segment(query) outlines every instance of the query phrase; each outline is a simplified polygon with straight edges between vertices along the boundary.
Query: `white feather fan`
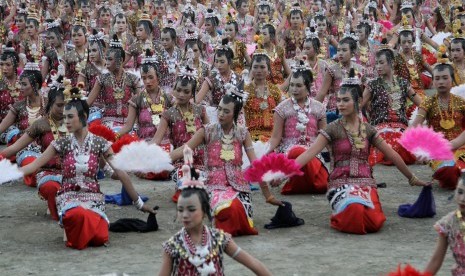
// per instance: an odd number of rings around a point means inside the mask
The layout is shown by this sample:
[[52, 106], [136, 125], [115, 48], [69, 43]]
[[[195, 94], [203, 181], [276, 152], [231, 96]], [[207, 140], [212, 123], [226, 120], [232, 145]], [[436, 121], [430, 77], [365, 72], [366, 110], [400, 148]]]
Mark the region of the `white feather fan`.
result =
[[12, 164], [8, 159], [4, 159], [0, 161], [0, 172], [0, 185], [7, 183], [7, 182], [19, 179], [23, 177], [23, 173], [19, 170], [17, 165], [16, 164]]
[[455, 95], [461, 97], [465, 100], [465, 84], [461, 84], [463, 85], [456, 86], [452, 88], [450, 92]]
[[138, 141], [123, 147], [119, 153], [115, 155], [112, 161], [112, 165], [117, 169], [129, 172], [135, 172], [150, 173], [148, 172], [158, 173], [164, 171], [170, 171], [174, 169], [169, 154], [156, 144], [149, 144], [145, 141]]

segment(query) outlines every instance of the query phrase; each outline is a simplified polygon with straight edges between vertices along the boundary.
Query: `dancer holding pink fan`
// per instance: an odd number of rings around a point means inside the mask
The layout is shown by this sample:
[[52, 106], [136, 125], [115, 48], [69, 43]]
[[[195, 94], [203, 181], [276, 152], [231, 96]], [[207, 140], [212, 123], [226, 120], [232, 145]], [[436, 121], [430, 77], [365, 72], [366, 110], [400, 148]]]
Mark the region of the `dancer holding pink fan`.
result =
[[359, 103], [362, 93], [359, 79], [355, 77], [355, 73], [352, 68], [348, 78], [344, 79], [340, 90], [337, 94], [337, 107], [342, 117], [328, 125], [325, 130], [321, 130], [315, 141], [310, 148], [296, 159], [301, 166], [305, 165], [328, 145], [330, 146], [331, 160], [331, 172], [329, 176], [329, 189], [327, 196], [332, 209], [331, 222], [331, 227], [342, 232], [358, 234], [364, 234], [379, 231], [386, 219], [379, 200], [375, 180], [372, 175], [372, 169], [368, 162], [371, 147], [374, 146], [382, 152], [386, 158], [392, 161], [403, 175], [407, 178], [410, 185], [424, 186], [428, 185], [416, 177], [408, 168], [397, 153], [379, 136], [374, 127], [362, 121], [359, 115]]

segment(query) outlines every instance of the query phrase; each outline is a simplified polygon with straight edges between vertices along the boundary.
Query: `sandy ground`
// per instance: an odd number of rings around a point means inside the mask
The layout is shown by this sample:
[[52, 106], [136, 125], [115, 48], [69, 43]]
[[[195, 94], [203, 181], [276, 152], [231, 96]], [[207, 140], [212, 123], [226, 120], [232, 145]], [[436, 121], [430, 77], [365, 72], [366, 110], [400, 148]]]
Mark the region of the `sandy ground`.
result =
[[[387, 182], [387, 188], [379, 189], [380, 198], [387, 220], [383, 228], [379, 233], [362, 236], [339, 233], [329, 227], [330, 208], [324, 195], [281, 196], [281, 198], [292, 203], [296, 214], [305, 220], [305, 225], [293, 228], [268, 231], [262, 227], [274, 215], [275, 207], [266, 204], [260, 192], [253, 192], [255, 208], [255, 224], [259, 231], [259, 236], [238, 237], [234, 240], [243, 248], [258, 258], [276, 275], [383, 275], [396, 267], [398, 263], [407, 262], [419, 268], [424, 268], [433, 251], [437, 235], [432, 227], [435, 221], [456, 207], [454, 201], [448, 199], [453, 192], [434, 188], [438, 216], [430, 219], [410, 219], [400, 218], [397, 214], [398, 204], [415, 202], [421, 188], [409, 186], [407, 182], [395, 168], [379, 166], [374, 169], [378, 182]], [[133, 177], [138, 191], [150, 197], [149, 204], [161, 206], [157, 216], [160, 227], [159, 231], [145, 234], [137, 233], [111, 233], [109, 247], [91, 248], [81, 251], [73, 250], [65, 247], [63, 241], [63, 230], [46, 215], [46, 205], [38, 197], [35, 190], [20, 183], [9, 184], [0, 187], [0, 275], [100, 275], [110, 273], [126, 273], [130, 275], [157, 275], [161, 263], [162, 243], [182, 227], [175, 220], [175, 204], [170, 201], [173, 190], [172, 182], [157, 182], [143, 181]], [[136, 217], [144, 220], [147, 216], [139, 212], [133, 206], [120, 207], [113, 205], [107, 205], [107, 214], [112, 222], [120, 218]], [[225, 256], [225, 269], [227, 275], [253, 275], [233, 260]], [[120, 188], [119, 182], [105, 180], [101, 182], [103, 193], [116, 193]], [[449, 251], [439, 275], [449, 275], [454, 259]], [[431, 173], [428, 167], [416, 165], [410, 168], [424, 179], [430, 178]]]

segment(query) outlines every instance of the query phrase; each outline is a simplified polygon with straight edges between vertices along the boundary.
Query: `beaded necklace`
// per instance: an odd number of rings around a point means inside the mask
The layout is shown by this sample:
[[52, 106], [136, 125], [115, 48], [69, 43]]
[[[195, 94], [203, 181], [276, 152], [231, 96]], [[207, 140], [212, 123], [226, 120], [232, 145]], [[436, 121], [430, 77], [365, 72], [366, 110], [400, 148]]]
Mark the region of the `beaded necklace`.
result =
[[266, 83], [265, 82], [265, 87], [263, 93], [262, 92], [260, 96], [258, 93], [258, 89], [255, 87], [255, 83], [253, 81], [252, 83], [252, 91], [255, 91], [255, 97], [258, 99], [262, 99], [262, 100], [259, 105], [259, 106], [261, 110], [265, 110], [268, 109], [269, 106], [268, 101], [268, 87]]
[[111, 78], [112, 78], [111, 80], [114, 85], [113, 91], [113, 95], [114, 99], [118, 100], [122, 100], [124, 97], [124, 89], [126, 77], [125, 71], [124, 73], [123, 71], [123, 75], [119, 82], [116, 79], [115, 75], [112, 73], [110, 73]]
[[290, 30], [289, 32], [289, 36], [290, 42], [292, 42], [295, 46], [297, 49], [300, 46], [303, 39], [303, 32], [300, 30]]
[[196, 128], [194, 120], [194, 117], [191, 105], [189, 102], [188, 107], [186, 112], [183, 112], [179, 105], [175, 105], [178, 110], [181, 116], [183, 121], [185, 121], [186, 125], [186, 131], [189, 133], [195, 133], [197, 129]]
[[144, 101], [148, 104], [149, 108], [148, 109], [151, 113], [152, 123], [156, 126], [158, 126], [160, 122], [160, 113], [163, 112], [163, 108], [165, 99], [162, 95], [162, 91], [159, 89], [156, 101], [158, 100], [160, 102], [157, 104], [155, 104], [149, 94], [145, 89], [143, 93], [144, 99]]
[[3, 75], [3, 80], [6, 84], [9, 91], [11, 97], [15, 99], [19, 96], [19, 78], [16, 77], [16, 80], [13, 82], [15, 83], [14, 85], [4, 76]]
[[402, 97], [402, 95], [400, 91], [401, 87], [400, 89], [399, 83], [396, 77], [393, 77], [393, 81], [392, 84], [388, 84], [383, 78], [382, 80], [382, 84], [384, 89], [387, 93], [390, 101], [390, 105], [392, 109], [396, 111], [400, 109], [401, 109], [401, 105], [400, 101]]
[[234, 160], [235, 158], [234, 145], [233, 146], [234, 133], [236, 132], [235, 125], [232, 130], [232, 134], [225, 135], [224, 131], [220, 125], [217, 126], [220, 128], [221, 134], [221, 145], [220, 158], [226, 161]]
[[362, 46], [359, 42], [359, 55], [360, 53], [359, 60], [361, 61], [363, 65], [367, 65], [366, 64], [368, 61], [369, 44], [366, 46]]
[[407, 57], [403, 53], [401, 54], [404, 59], [406, 62], [409, 73], [412, 78], [412, 79], [416, 80], [419, 78], [417, 65], [416, 65], [414, 53], [412, 51], [411, 56], [411, 58], [407, 60]]
[[29, 127], [34, 122], [41, 117], [42, 104], [39, 105], [41, 106], [35, 107], [31, 107], [29, 97], [27, 100], [26, 108], [28, 116], [28, 121]]
[[60, 126], [58, 126], [58, 123], [49, 116], [48, 115], [48, 119], [51, 130], [52, 133], [55, 141], [57, 140], [64, 135], [65, 137], [68, 133], [66, 127], [65, 128], [64, 124], [60, 124]]
[[182, 244], [182, 248], [179, 248], [180, 254], [192, 264], [200, 275], [209, 275], [215, 273], [216, 271], [213, 260], [219, 253], [219, 248], [217, 244], [213, 249], [213, 243], [210, 236], [211, 236], [210, 232], [205, 225], [202, 232], [202, 238], [201, 245], [197, 247], [195, 246], [185, 228], [182, 229], [181, 238]]
[[[449, 102], [448, 106], [444, 112], [445, 114], [445, 119], [443, 116], [443, 111], [440, 105], [439, 95], [438, 97], [437, 95], [437, 105], [438, 111], [440, 115], [440, 125], [443, 129], [448, 130], [454, 127], [455, 126], [455, 122], [453, 117], [454, 115], [454, 100], [452, 96], [449, 97]], [[448, 110], [450, 106], [451, 112], [449, 116]]]
[[293, 108], [297, 113], [297, 117], [298, 121], [296, 128], [299, 132], [300, 130], [300, 136], [299, 141], [302, 142], [306, 142], [307, 138], [306, 132], [307, 128], [307, 125], [309, 121], [308, 114], [310, 114], [310, 99], [311, 98], [307, 97], [305, 103], [304, 108], [301, 107], [293, 97], [292, 96]]
[[366, 146], [364, 142], [367, 135], [366, 131], [366, 127], [364, 123], [363, 123], [361, 119], [359, 119], [359, 126], [358, 130], [354, 131], [350, 130], [350, 129], [346, 120], [342, 119], [341, 121], [346, 132], [352, 139], [354, 145], [356, 149], [362, 149]]

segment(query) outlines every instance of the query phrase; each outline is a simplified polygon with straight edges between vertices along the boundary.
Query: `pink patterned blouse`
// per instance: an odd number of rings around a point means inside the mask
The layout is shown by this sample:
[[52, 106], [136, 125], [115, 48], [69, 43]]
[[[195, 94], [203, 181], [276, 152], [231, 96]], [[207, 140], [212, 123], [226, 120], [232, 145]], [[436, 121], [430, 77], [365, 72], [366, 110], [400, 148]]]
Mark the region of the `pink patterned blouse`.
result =
[[242, 150], [244, 141], [249, 131], [244, 127], [240, 126], [236, 126], [233, 132], [234, 159], [226, 161], [221, 158], [222, 140], [223, 131], [220, 124], [211, 124], [205, 127], [205, 142], [206, 148], [205, 163], [207, 178], [206, 185], [209, 190], [226, 190], [231, 185], [237, 192], [251, 192], [250, 187], [243, 177], [242, 167]]
[[5, 118], [9, 111], [9, 106], [12, 105], [19, 100], [23, 98], [19, 92], [19, 90], [12, 93], [4, 79], [1, 79], [0, 82], [0, 122]]
[[292, 146], [297, 145], [311, 146], [315, 140], [318, 134], [318, 122], [326, 117], [326, 110], [323, 104], [313, 99], [309, 98], [309, 112], [306, 113], [309, 120], [306, 126], [305, 140], [301, 139], [301, 132], [296, 128], [298, 121], [298, 113], [295, 109], [292, 99], [287, 99], [280, 103], [275, 109], [275, 111], [284, 121], [283, 137], [279, 149], [280, 152], [287, 152]]
[[326, 130], [320, 130], [320, 133], [329, 141], [331, 157], [331, 172], [329, 178], [329, 189], [333, 188], [337, 188], [345, 184], [352, 185], [357, 185], [361, 187], [368, 186], [376, 187], [375, 181], [372, 175], [372, 169], [369, 164], [368, 159], [370, 152], [370, 147], [380, 142], [381, 140], [375, 128], [368, 123], [364, 123], [366, 130], [365, 147], [362, 149], [356, 149], [352, 136], [348, 135], [344, 127], [341, 118], [327, 125]]

